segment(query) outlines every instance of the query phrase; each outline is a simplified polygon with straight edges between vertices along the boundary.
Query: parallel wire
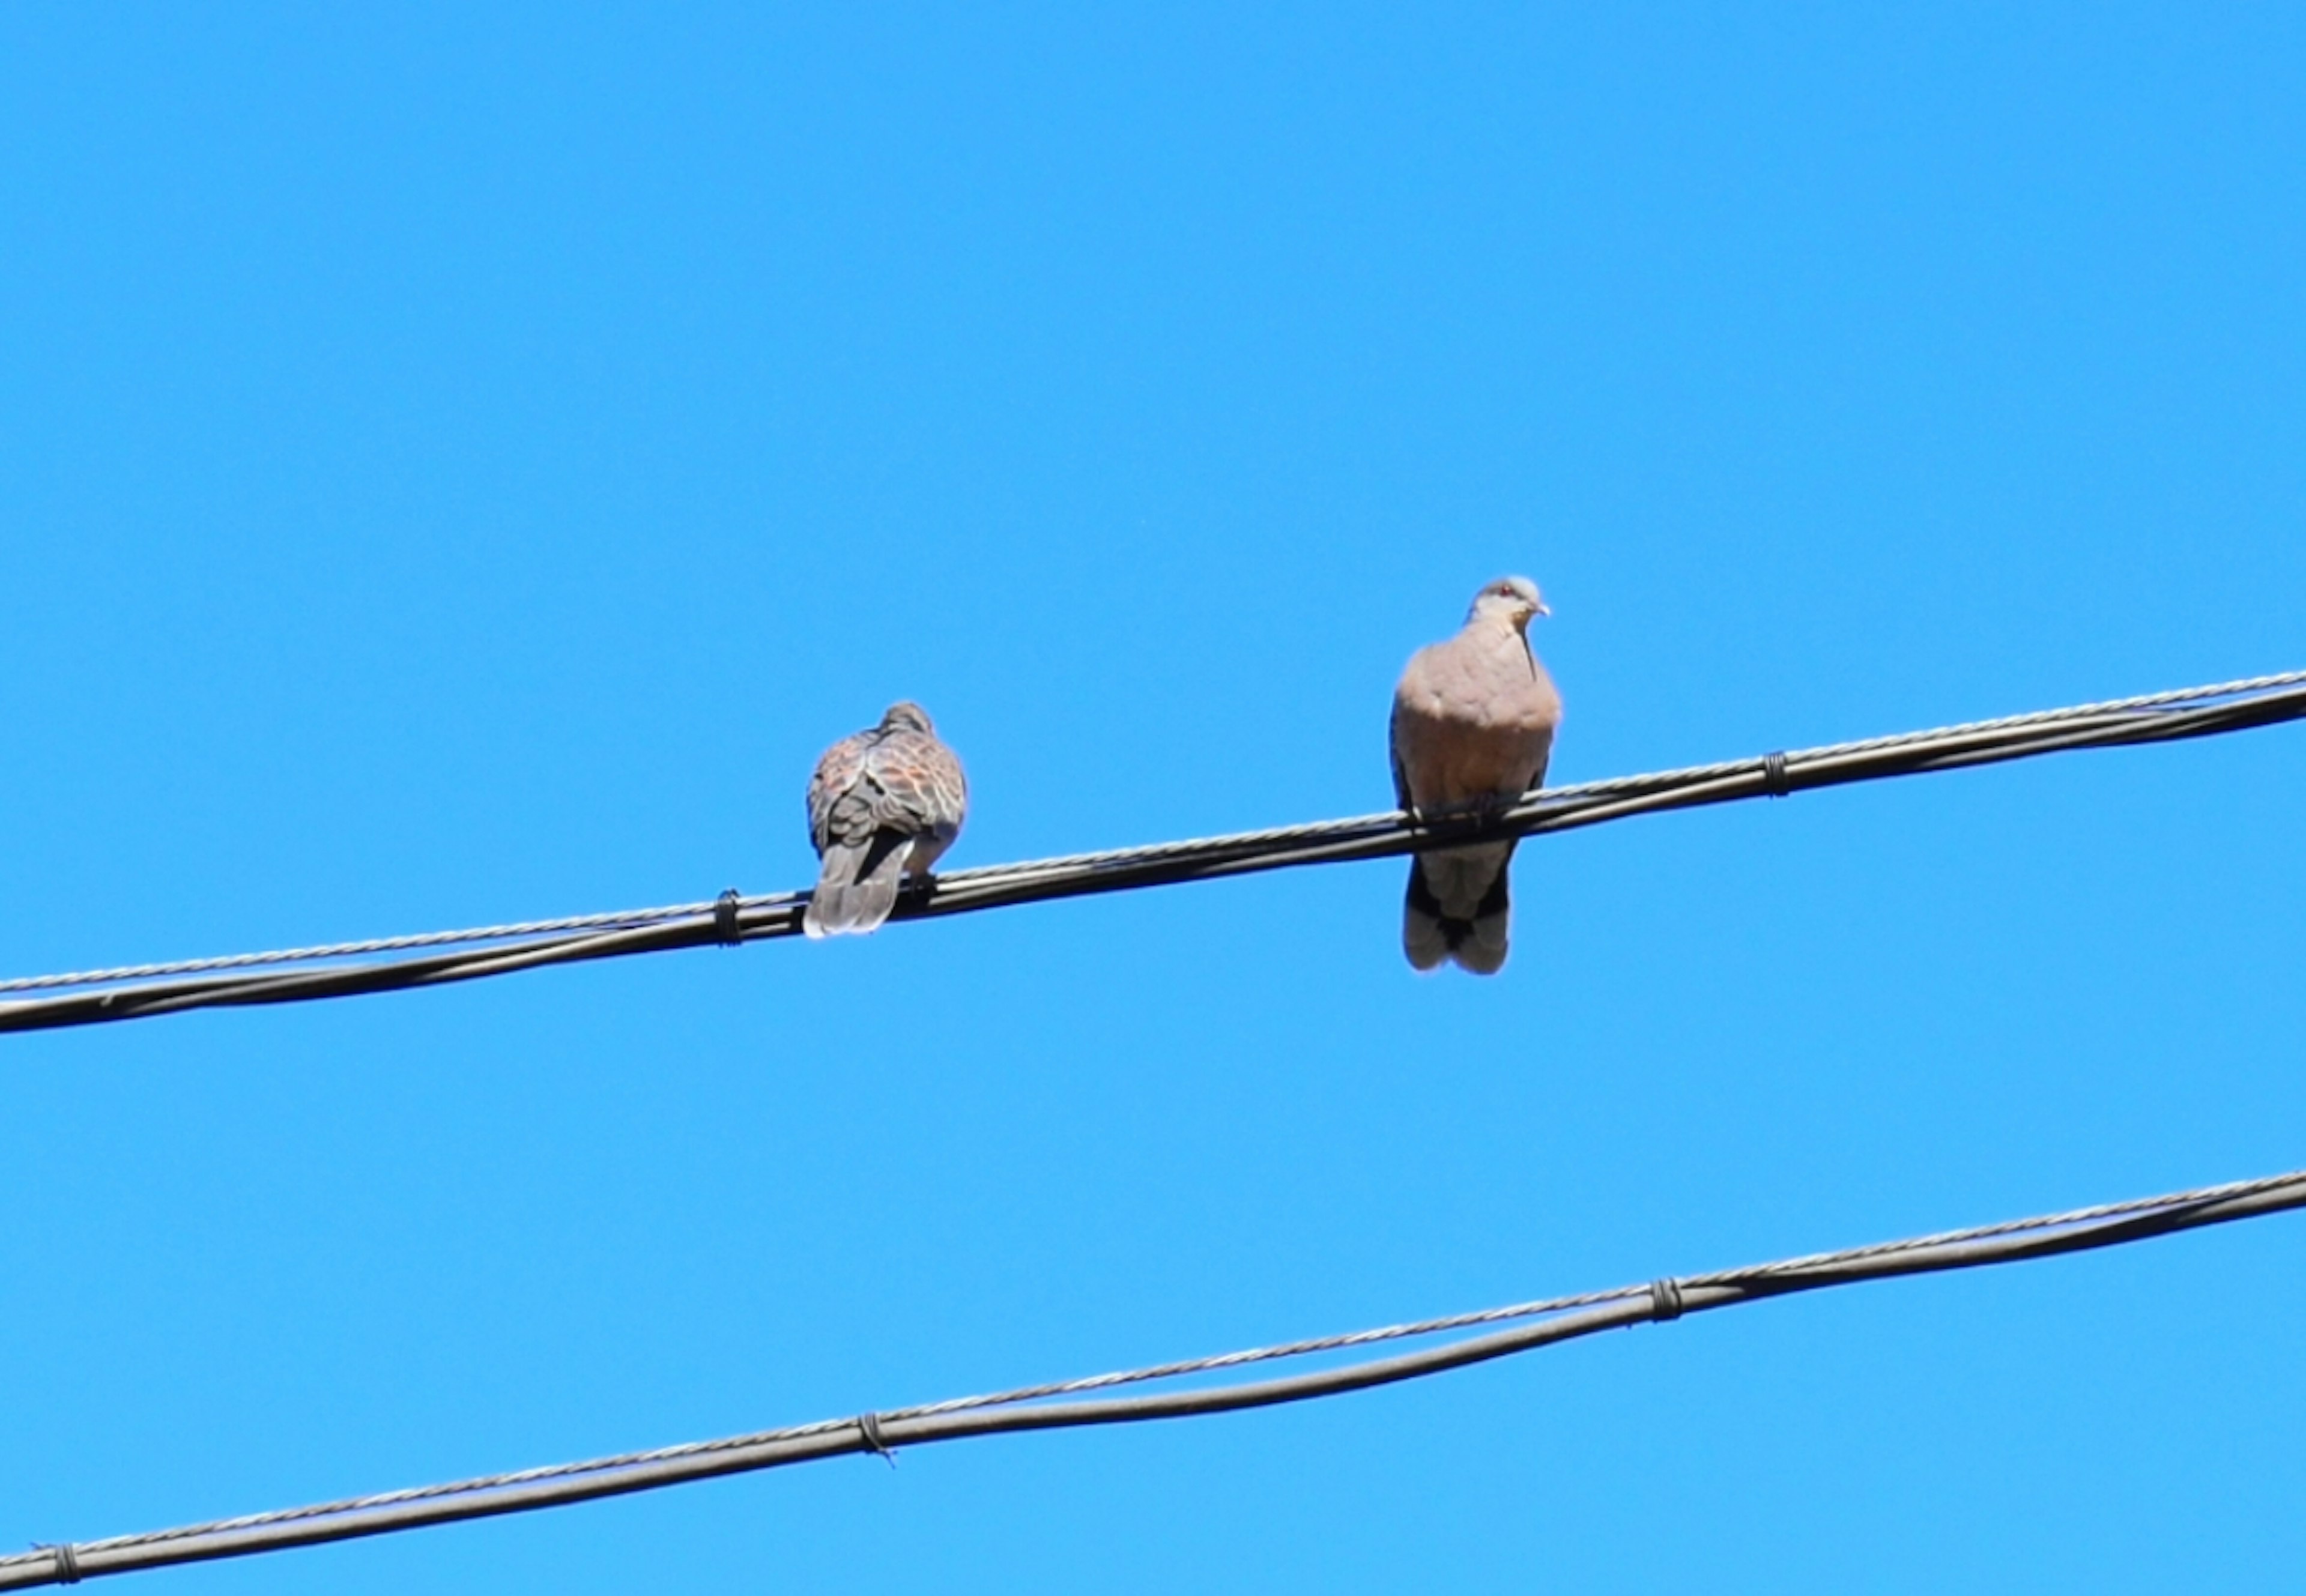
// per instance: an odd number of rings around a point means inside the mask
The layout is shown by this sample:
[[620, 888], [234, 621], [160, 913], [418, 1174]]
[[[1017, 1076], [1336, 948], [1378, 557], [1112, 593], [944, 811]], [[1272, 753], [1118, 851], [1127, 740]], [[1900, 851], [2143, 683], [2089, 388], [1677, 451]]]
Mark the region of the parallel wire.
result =
[[0, 979], [0, 992], [25, 992], [329, 960], [490, 942], [500, 942], [569, 931], [633, 927], [711, 913], [717, 904], [708, 900], [663, 907], [565, 917], [480, 927], [414, 934], [298, 948], [218, 956], [87, 971]]
[[[1974, 1267], [2107, 1247], [2306, 1207], [2306, 1170], [1603, 1291], [1543, 1300], [856, 1416], [67, 1545], [48, 1545], [0, 1558], [0, 1591], [202, 1560], [252, 1554], [555, 1506], [831, 1456], [1025, 1430], [1142, 1421], [1308, 1400], [1434, 1374], [1597, 1332], [1806, 1291], [1905, 1275]], [[1432, 1348], [1290, 1377], [1097, 1401], [1055, 1402], [1052, 1399], [1499, 1324], [1517, 1326]]]
[[[2306, 670], [1539, 791], [1487, 817], [1421, 817], [1396, 811], [1285, 827], [959, 870], [905, 892], [894, 918], [916, 918], [1299, 866], [1380, 858], [1450, 843], [1541, 834], [1652, 813], [2091, 747], [2213, 735], [2306, 717]], [[3, 980], [0, 991], [41, 994], [0, 1006], [0, 1032], [94, 1023], [215, 1006], [293, 1002], [437, 985], [592, 959], [797, 935], [807, 892], [784, 892], [293, 949]]]

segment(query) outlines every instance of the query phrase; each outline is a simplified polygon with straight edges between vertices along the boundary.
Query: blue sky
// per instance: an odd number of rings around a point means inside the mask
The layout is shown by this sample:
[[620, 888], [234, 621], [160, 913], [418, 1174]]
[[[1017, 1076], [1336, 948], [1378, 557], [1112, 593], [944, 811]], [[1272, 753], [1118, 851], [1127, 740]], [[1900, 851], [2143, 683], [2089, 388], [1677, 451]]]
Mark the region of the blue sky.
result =
[[[0, 707], [14, 751], [0, 796], [0, 969], [19, 974], [801, 886], [813, 877], [800, 793], [816, 753], [901, 695], [924, 700], [969, 764], [976, 806], [954, 866], [1371, 810], [1389, 801], [1383, 723], [1394, 674], [1496, 574], [1528, 571], [1556, 609], [1537, 636], [1568, 704], [1553, 777], [1567, 781], [2306, 665], [2306, 23], [2281, 7], [1267, 8], [978, 8], [72, 6], [18, 0], [0, 18]], [[1357, 865], [901, 926], [859, 943], [693, 952], [414, 994], [4, 1039], [0, 1542], [92, 1536], [846, 1413], [2306, 1165], [2296, 948], [2306, 926], [2305, 733], [2281, 730], [1638, 821], [1523, 849], [1513, 963], [1498, 980], [1412, 977], [1397, 952], [1399, 864]], [[508, 1521], [140, 1577], [158, 1591], [1394, 1589], [1480, 1583], [1839, 1591], [2259, 1589], [2304, 1557], [2300, 1225], [2282, 1219], [2110, 1254], [1771, 1303], [1287, 1413], [919, 1449]]]

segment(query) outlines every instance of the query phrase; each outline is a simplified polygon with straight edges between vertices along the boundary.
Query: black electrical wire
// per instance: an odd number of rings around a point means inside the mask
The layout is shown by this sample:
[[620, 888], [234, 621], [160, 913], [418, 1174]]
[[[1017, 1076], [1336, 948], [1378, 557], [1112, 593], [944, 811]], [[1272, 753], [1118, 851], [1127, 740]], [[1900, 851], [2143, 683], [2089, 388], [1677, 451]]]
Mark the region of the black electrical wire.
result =
[[[1396, 811], [1264, 831], [956, 871], [907, 887], [893, 918], [913, 919], [1302, 866], [1376, 858], [1460, 842], [1550, 833], [1650, 814], [2092, 748], [2208, 737], [2306, 718], [2306, 670], [1680, 770], [1538, 790], [1488, 816], [1425, 817]], [[32, 1030], [154, 1016], [207, 1007], [298, 1002], [429, 986], [589, 960], [798, 935], [807, 893], [787, 892], [319, 947], [0, 981], [0, 993], [42, 994], [0, 1003], [0, 1031]]]
[[[0, 1591], [259, 1553], [553, 1506], [825, 1458], [994, 1434], [1196, 1416], [1311, 1400], [1432, 1375], [1599, 1332], [1858, 1282], [2021, 1261], [2105, 1248], [2306, 1207], [2306, 1169], [2269, 1177], [1815, 1255], [1004, 1392], [175, 1528], [73, 1543], [52, 1543], [0, 1558]], [[1417, 1351], [1277, 1378], [1129, 1396], [1080, 1398], [1082, 1394], [1498, 1324], [1509, 1325]]]

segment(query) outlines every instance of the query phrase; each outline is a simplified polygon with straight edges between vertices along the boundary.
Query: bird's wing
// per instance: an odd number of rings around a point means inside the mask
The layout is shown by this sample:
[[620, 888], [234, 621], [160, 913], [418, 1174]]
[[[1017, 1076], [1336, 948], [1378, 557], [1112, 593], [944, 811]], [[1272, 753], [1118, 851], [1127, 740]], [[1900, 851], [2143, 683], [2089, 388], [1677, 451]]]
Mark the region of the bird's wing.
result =
[[858, 820], [858, 790], [866, 772], [868, 734], [856, 734], [837, 742], [820, 758], [808, 783], [807, 801], [812, 843], [820, 857], [833, 841], [854, 836]]
[[1397, 696], [1388, 727], [1389, 761], [1397, 807], [1406, 812], [1413, 807], [1412, 793], [1404, 763], [1402, 742], [1402, 708]]
[[957, 756], [935, 736], [914, 731], [898, 731], [878, 738], [867, 757], [867, 780], [873, 792], [872, 816], [875, 827], [910, 835], [931, 835], [948, 838], [958, 831], [966, 814], [967, 783]]

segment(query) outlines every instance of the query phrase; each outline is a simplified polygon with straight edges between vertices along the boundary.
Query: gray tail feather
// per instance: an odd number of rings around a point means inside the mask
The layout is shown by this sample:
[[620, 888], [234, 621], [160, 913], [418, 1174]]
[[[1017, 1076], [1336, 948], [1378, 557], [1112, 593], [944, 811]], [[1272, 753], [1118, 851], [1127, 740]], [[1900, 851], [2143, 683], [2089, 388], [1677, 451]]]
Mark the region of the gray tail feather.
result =
[[[1464, 853], [1432, 856], [1431, 874], [1427, 856], [1413, 856], [1405, 900], [1403, 939], [1405, 954], [1413, 968], [1422, 971], [1433, 969], [1448, 959], [1473, 974], [1492, 975], [1503, 967], [1508, 952], [1510, 845], [1496, 859], [1465, 858]], [[1484, 866], [1491, 872], [1482, 880]], [[1439, 892], [1434, 877], [1441, 877]]]
[[841, 935], [864, 935], [877, 929], [890, 916], [897, 901], [908, 850], [903, 839], [880, 832], [865, 844], [834, 843], [825, 849], [819, 882], [803, 915], [803, 933], [812, 939]]

